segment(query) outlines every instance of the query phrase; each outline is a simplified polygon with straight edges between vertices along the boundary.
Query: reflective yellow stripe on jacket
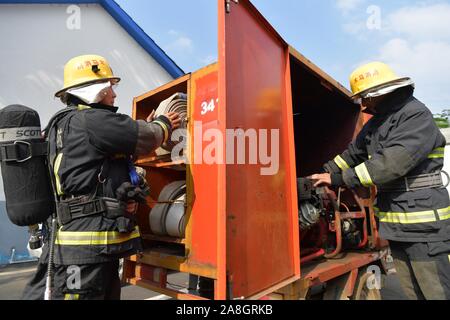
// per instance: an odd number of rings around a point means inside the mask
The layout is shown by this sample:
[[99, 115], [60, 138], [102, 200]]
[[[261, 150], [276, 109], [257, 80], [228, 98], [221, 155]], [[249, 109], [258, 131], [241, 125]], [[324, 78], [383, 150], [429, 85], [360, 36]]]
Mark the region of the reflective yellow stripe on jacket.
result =
[[355, 171], [361, 183], [364, 187], [370, 187], [374, 185], [374, 184], [367, 168], [365, 164], [366, 163], [363, 163], [355, 168]]
[[450, 207], [447, 208], [439, 210], [438, 211], [439, 216], [440, 220], [446, 220], [450, 219]]
[[159, 124], [162, 128], [164, 132], [165, 137], [164, 138], [164, 142], [168, 142], [167, 141], [169, 138], [169, 130], [167, 126], [164, 122], [157, 120], [153, 121], [153, 123], [155, 123]]
[[414, 212], [403, 213], [385, 212], [380, 212], [378, 208], [375, 208], [376, 215], [378, 216], [381, 222], [387, 223], [408, 224], [425, 223], [429, 223], [446, 220], [450, 219], [450, 207], [446, 208], [437, 210], [439, 220], [437, 219], [436, 212], [431, 210], [430, 211]]
[[431, 154], [427, 157], [430, 159], [444, 158], [445, 154], [445, 148], [438, 148], [434, 150], [433, 150]]
[[123, 243], [140, 237], [139, 227], [136, 227], [135, 230], [129, 233], [121, 233], [113, 231], [101, 232], [72, 232], [60, 231], [58, 232], [55, 244], [57, 245], [74, 246], [81, 246], [104, 245], [110, 245]]
[[346, 171], [346, 170], [350, 169], [350, 167], [347, 163], [341, 156], [337, 156], [334, 160], [334, 161], [337, 165], [342, 171]]
[[86, 105], [81, 105], [81, 104], [77, 106], [77, 109], [78, 111], [82, 111], [86, 110], [91, 109], [91, 107]]
[[58, 174], [63, 158], [63, 154], [61, 153], [59, 154], [58, 154], [55, 160], [54, 167], [54, 173], [56, 185], [57, 193], [60, 196], [64, 195], [60, 181], [60, 178]]

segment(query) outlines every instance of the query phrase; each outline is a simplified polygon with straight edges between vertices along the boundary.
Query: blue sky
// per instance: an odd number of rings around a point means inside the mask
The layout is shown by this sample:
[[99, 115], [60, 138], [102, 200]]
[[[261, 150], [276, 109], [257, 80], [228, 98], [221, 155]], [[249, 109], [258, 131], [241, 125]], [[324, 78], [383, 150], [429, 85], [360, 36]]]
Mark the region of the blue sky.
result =
[[[370, 60], [379, 60], [389, 63], [400, 75], [411, 76], [416, 82], [416, 96], [429, 106], [435, 114], [450, 107], [450, 1], [434, 0], [398, 0], [394, 1], [350, 0], [323, 0], [319, 1], [307, 0], [253, 0], [252, 2], [287, 41], [341, 83], [348, 87], [348, 77], [355, 67]], [[193, 71], [217, 60], [217, 0], [196, 0], [192, 1], [172, 0], [159, 1], [125, 0], [116, 0], [125, 10], [186, 72]]]

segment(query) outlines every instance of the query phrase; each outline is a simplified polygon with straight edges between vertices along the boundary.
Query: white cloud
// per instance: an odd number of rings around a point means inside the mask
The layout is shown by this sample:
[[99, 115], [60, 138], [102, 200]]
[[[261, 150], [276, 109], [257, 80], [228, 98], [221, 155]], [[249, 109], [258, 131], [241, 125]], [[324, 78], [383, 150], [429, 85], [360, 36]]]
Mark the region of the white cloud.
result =
[[388, 29], [389, 31], [404, 35], [416, 40], [450, 40], [450, 4], [446, 3], [441, 3], [427, 6], [412, 6], [402, 8], [388, 16]]
[[364, 3], [365, 0], [336, 0], [336, 5], [339, 10], [344, 14], [347, 14], [356, 9], [363, 3]]
[[445, 88], [450, 88], [450, 43], [442, 41], [421, 41], [414, 44], [402, 38], [394, 38], [381, 47], [379, 55], [375, 58], [387, 63], [398, 73], [403, 76], [410, 76], [416, 83], [416, 91], [418, 95], [434, 112], [438, 112], [443, 109], [450, 107], [450, 94], [448, 90], [442, 90]]
[[203, 65], [208, 65], [213, 63], [217, 61], [218, 57], [214, 55], [209, 55], [199, 60], [199, 62]]
[[192, 39], [186, 36], [175, 30], [170, 30], [168, 33], [171, 37], [175, 38], [172, 42], [167, 45], [165, 49], [170, 52], [173, 53], [187, 53], [192, 54], [194, 51], [194, 44]]
[[[343, 30], [358, 40], [369, 44], [370, 48], [378, 44], [379, 48], [376, 52], [371, 52], [358, 66], [369, 61], [380, 60], [387, 63], [400, 75], [409, 76], [416, 82], [416, 96], [431, 108], [434, 112], [438, 112], [445, 108], [450, 108], [450, 59], [450, 4], [442, 2], [423, 2], [416, 1], [416, 4], [405, 6], [391, 12], [381, 11], [381, 31], [368, 32], [365, 19], [348, 19], [343, 25]], [[341, 11], [350, 10], [359, 5], [353, 1], [343, 1], [340, 5]]]
[[352, 35], [356, 37], [360, 40], [366, 40], [367, 38], [367, 25], [365, 22], [361, 21], [351, 21], [343, 24], [342, 26], [345, 33]]
[[190, 52], [192, 52], [194, 47], [193, 46], [193, 41], [189, 38], [184, 36], [180, 36], [176, 41], [172, 43], [172, 47], [173, 46], [182, 50], [186, 50]]
[[416, 83], [416, 95], [435, 112], [440, 112], [443, 108], [450, 108], [450, 93], [448, 89], [450, 84], [450, 3], [437, 3], [428, 5], [425, 4], [403, 7], [387, 16], [387, 23], [386, 34], [394, 37], [385, 43], [381, 48], [377, 58], [389, 64], [400, 74], [412, 77]]

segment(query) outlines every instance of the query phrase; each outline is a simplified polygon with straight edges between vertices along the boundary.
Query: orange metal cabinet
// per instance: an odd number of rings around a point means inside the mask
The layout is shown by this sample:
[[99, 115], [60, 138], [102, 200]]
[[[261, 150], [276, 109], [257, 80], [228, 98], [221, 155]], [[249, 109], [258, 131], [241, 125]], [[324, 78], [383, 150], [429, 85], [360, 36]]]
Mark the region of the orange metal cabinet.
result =
[[[139, 159], [138, 164], [146, 168], [152, 191], [148, 206], [139, 208], [138, 218], [146, 248], [143, 255], [130, 258], [124, 272], [128, 282], [164, 292], [155, 276], [162, 269], [174, 270], [215, 279], [215, 299], [225, 299], [227, 295], [227, 282], [232, 297], [256, 298], [299, 279], [300, 275], [298, 220], [297, 216], [294, 137], [292, 119], [292, 102], [290, 94], [289, 47], [266, 22], [249, 1], [241, 1], [239, 5], [232, 8], [234, 14], [226, 14], [223, 2], [219, 0], [219, 39], [220, 53], [219, 62], [175, 81], [135, 99], [133, 113], [134, 119], [145, 119], [152, 110], [156, 109], [159, 103], [176, 92], [188, 93], [189, 132], [188, 155], [190, 160], [184, 171], [177, 170], [180, 164], [162, 161], [153, 155]], [[280, 142], [279, 170], [276, 175], [261, 176], [262, 165], [206, 164], [197, 162], [211, 143], [201, 137], [210, 129], [218, 129], [226, 138], [226, 129], [278, 130]], [[158, 237], [151, 234], [148, 224], [148, 215], [163, 187], [170, 182], [186, 177], [187, 183], [187, 211], [188, 221], [185, 239], [181, 240]], [[204, 113], [204, 104], [215, 104], [214, 110]], [[137, 271], [148, 270], [145, 280]], [[222, 147], [226, 150], [228, 141], [221, 141]]]
[[[131, 284], [139, 285], [179, 299], [195, 299], [196, 297], [169, 289], [167, 285], [167, 273], [172, 270], [213, 279], [215, 284], [215, 299], [239, 298], [258, 299], [300, 280], [300, 251], [296, 178], [313, 173], [325, 162], [343, 150], [363, 125], [358, 107], [352, 103], [349, 92], [285, 42], [248, 0], [240, 0], [238, 4], [219, 0], [219, 62], [176, 80], [134, 99], [133, 115], [134, 119], [145, 119], [161, 102], [177, 92], [188, 94], [188, 122], [187, 161], [174, 161], [151, 154], [138, 160], [138, 165], [145, 167], [152, 192], [146, 206], [141, 206], [137, 215], [145, 247], [143, 254], [129, 258], [124, 267], [124, 280]], [[187, 223], [185, 240], [152, 235], [149, 225], [149, 214], [163, 188], [171, 182], [187, 179]], [[237, 158], [227, 159], [225, 150], [237, 151], [234, 141], [227, 138], [227, 130], [251, 130], [268, 132], [268, 154], [279, 153], [278, 169], [274, 175], [262, 175], [261, 170], [268, 167], [261, 164], [238, 164]], [[213, 156], [217, 161], [205, 161], [205, 154]], [[316, 115], [330, 117], [321, 122]], [[279, 148], [273, 147], [277, 140]]]
[[[204, 149], [209, 144], [202, 142], [202, 133], [210, 129], [216, 129], [224, 133], [224, 122], [221, 118], [220, 109], [217, 105], [218, 99], [218, 65], [214, 64], [195, 73], [187, 75], [151, 92], [136, 98], [134, 102], [133, 115], [134, 119], [145, 119], [151, 111], [156, 109], [160, 102], [177, 92], [188, 93], [188, 152], [187, 157], [190, 164], [159, 157], [155, 153], [137, 160], [137, 164], [147, 169], [147, 179], [152, 187], [147, 206], [141, 206], [137, 215], [145, 247], [144, 254], [132, 258], [125, 264], [124, 275], [129, 283], [139, 285], [168, 294], [173, 295], [173, 292], [166, 292], [167, 288], [159, 282], [158, 275], [169, 270], [173, 270], [205, 277], [215, 280], [216, 299], [226, 299], [225, 232], [226, 228], [225, 209], [225, 165], [212, 165], [201, 163]], [[156, 202], [163, 188], [169, 183], [178, 180], [187, 180], [187, 223], [185, 239], [176, 239], [152, 235], [149, 225], [149, 212]], [[216, 105], [216, 109], [205, 116], [202, 115], [202, 104], [212, 102]], [[145, 277], [135, 272], [139, 268], [147, 269], [148, 273]], [[179, 298], [184, 295], [175, 294]]]

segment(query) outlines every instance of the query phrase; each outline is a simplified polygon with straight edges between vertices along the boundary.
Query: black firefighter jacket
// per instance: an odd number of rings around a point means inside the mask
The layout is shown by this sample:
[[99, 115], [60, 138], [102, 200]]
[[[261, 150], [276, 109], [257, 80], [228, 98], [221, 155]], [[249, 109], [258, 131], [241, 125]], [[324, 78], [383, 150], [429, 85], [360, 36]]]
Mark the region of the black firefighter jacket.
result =
[[[435, 123], [432, 114], [426, 106], [413, 97], [413, 87], [407, 87], [391, 93], [378, 112], [364, 127], [356, 139], [343, 154], [339, 155], [324, 167], [332, 174], [333, 185], [345, 185], [350, 188], [375, 186], [381, 191], [384, 186], [401, 181], [408, 177], [438, 172], [442, 170], [444, 162], [444, 150], [446, 142], [444, 137]], [[450, 210], [449, 195], [446, 189], [442, 187], [412, 191], [394, 192], [378, 192], [375, 208], [380, 224], [380, 236], [387, 240], [406, 242], [434, 242], [450, 240]]]
[[[50, 162], [53, 168], [56, 187], [59, 196], [65, 198], [95, 195], [99, 197], [116, 198], [116, 191], [124, 182], [130, 182], [129, 169], [131, 156], [147, 154], [161, 145], [166, 135], [167, 125], [159, 125], [157, 121], [150, 123], [143, 121], [135, 121], [128, 116], [116, 113], [117, 109], [100, 105], [74, 105], [55, 116], [55, 125], [49, 129], [48, 137], [50, 148]], [[141, 250], [141, 240], [139, 230], [133, 221], [125, 221], [131, 230], [124, 232], [119, 229], [118, 219], [113, 219], [103, 214], [97, 214], [76, 219], [58, 228], [54, 257], [56, 265], [71, 265], [101, 263], [132, 255]], [[48, 258], [48, 245], [45, 244], [41, 261], [45, 263]], [[121, 222], [129, 217], [121, 218]]]

